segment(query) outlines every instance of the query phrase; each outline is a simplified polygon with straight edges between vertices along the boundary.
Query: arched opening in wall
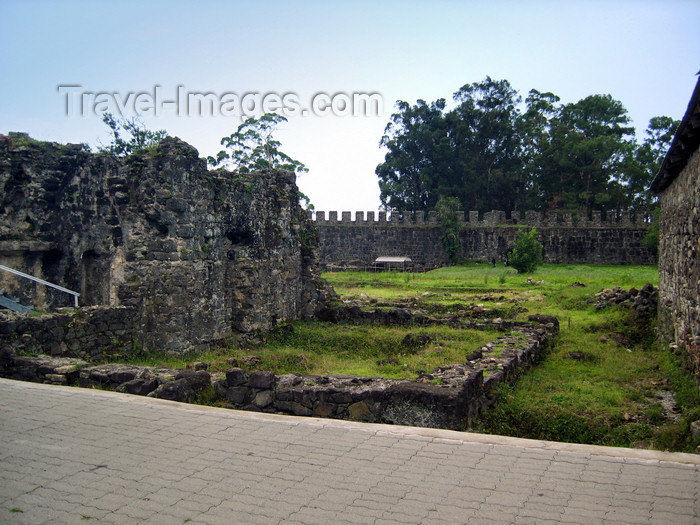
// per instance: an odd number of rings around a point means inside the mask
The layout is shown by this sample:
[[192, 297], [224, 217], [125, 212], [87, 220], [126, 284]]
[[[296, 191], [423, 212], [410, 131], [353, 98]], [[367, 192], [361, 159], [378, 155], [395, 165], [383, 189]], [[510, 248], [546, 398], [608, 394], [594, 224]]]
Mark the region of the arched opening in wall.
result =
[[88, 250], [81, 255], [81, 269], [80, 304], [84, 306], [104, 305], [108, 305], [110, 301], [110, 257], [99, 253], [93, 250]]

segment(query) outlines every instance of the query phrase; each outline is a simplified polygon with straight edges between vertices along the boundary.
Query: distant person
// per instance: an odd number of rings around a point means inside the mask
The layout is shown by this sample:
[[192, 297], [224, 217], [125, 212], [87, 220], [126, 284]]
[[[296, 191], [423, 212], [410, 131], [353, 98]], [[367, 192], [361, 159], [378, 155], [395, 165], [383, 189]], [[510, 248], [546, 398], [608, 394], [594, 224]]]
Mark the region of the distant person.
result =
[[491, 261], [492, 265], [492, 267], [496, 268], [496, 260], [494, 256]]

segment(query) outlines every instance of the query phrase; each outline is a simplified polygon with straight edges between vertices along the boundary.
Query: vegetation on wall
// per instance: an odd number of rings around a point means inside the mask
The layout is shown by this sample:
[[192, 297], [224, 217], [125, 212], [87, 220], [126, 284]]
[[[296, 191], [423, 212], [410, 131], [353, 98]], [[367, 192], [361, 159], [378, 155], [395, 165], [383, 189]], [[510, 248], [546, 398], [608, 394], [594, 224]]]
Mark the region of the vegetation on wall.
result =
[[142, 120], [137, 116], [127, 119], [117, 119], [110, 113], [104, 113], [102, 117], [103, 122], [111, 129], [112, 139], [109, 144], [105, 145], [100, 144], [98, 152], [119, 156], [124, 156], [141, 152], [146, 150], [158, 144], [161, 140], [167, 136], [167, 132], [163, 130], [154, 131], [147, 129]]
[[[221, 139], [221, 143], [225, 148], [218, 153], [216, 157], [208, 156], [207, 161], [210, 166], [222, 168], [227, 167], [239, 173], [248, 173], [265, 169], [286, 170], [300, 174], [308, 171], [304, 164], [292, 158], [280, 150], [281, 142], [274, 139], [273, 134], [277, 126], [283, 122], [287, 122], [286, 118], [275, 113], [266, 113], [258, 119], [251, 117], [241, 124], [234, 133]], [[299, 191], [299, 197], [300, 203], [304, 209], [312, 211], [314, 207], [307, 195]]]
[[443, 248], [451, 264], [456, 263], [460, 253], [461, 246], [460, 235], [463, 225], [459, 218], [458, 212], [459, 208], [459, 201], [453, 197], [441, 197], [436, 204], [436, 213], [438, 222], [442, 232], [440, 239]]

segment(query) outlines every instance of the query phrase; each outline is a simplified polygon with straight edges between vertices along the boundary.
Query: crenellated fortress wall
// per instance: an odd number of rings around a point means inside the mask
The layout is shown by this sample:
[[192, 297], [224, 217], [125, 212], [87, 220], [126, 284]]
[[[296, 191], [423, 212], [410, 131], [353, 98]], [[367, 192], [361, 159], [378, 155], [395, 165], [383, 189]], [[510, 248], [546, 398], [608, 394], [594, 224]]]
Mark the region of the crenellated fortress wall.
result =
[[[648, 218], [640, 214], [634, 216], [628, 211], [604, 213], [596, 210], [589, 215], [583, 212], [560, 211], [546, 215], [535, 211], [513, 211], [508, 215], [503, 211], [496, 210], [483, 213], [476, 211], [458, 212], [464, 229], [461, 233], [462, 252], [459, 257], [463, 259], [504, 262], [508, 251], [512, 249], [519, 229], [537, 227], [545, 262], [559, 263], [632, 264], [655, 264], [656, 256], [642, 244], [649, 223]], [[429, 269], [447, 265], [448, 261], [440, 242], [441, 231], [434, 211], [416, 213], [412, 216], [406, 213], [368, 212], [352, 212], [320, 211], [308, 215], [314, 222], [320, 238], [320, 261], [325, 267], [370, 265], [378, 256], [409, 256], [418, 269]]]

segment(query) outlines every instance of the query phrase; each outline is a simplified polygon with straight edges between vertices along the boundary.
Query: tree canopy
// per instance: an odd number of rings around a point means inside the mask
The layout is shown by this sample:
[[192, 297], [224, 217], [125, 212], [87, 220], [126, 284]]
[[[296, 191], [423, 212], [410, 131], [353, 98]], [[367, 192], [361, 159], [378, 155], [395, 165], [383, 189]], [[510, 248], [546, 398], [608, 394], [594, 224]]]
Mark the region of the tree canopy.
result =
[[399, 100], [380, 142], [387, 150], [384, 161], [376, 167], [382, 205], [387, 209], [411, 212], [434, 209], [440, 197], [455, 197], [463, 210], [547, 210], [552, 209], [587, 210], [633, 210], [649, 214], [655, 204], [648, 188], [670, 143], [678, 122], [668, 117], [652, 118], [643, 141], [638, 144], [626, 107], [609, 95], [590, 95], [574, 103], [563, 104], [555, 94], [532, 89], [524, 100], [507, 80], [495, 80], [487, 77], [482, 81], [462, 86], [453, 96], [454, 107], [448, 110], [445, 98], [429, 103], [420, 99], [413, 105]]
[[284, 117], [275, 113], [267, 113], [258, 119], [250, 117], [242, 123], [233, 134], [221, 139], [221, 144], [226, 149], [220, 151], [215, 158], [210, 156], [207, 160], [210, 165], [215, 166], [229, 165], [235, 171], [243, 173], [269, 168], [274, 169], [282, 169], [300, 173], [308, 171], [303, 164], [279, 150], [281, 143], [273, 138], [273, 133], [277, 125], [288, 120]]

